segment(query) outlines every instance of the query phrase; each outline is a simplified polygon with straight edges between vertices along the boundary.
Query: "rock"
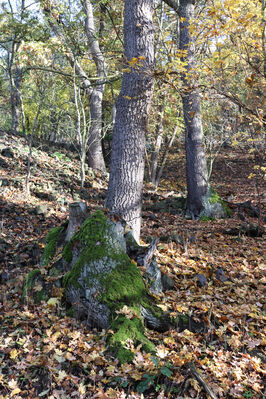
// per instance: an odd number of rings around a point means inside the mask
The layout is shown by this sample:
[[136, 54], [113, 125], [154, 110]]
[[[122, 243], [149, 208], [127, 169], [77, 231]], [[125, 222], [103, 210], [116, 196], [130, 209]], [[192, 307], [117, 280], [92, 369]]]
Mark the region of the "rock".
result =
[[7, 148], [2, 149], [1, 154], [3, 156], [7, 158], [11, 158], [12, 159], [14, 158], [14, 154], [12, 150], [11, 149], [7, 147]]
[[8, 272], [4, 271], [1, 273], [0, 274], [0, 283], [3, 284], [7, 282], [10, 278], [10, 274]]
[[154, 257], [147, 267], [145, 275], [148, 281], [148, 285], [150, 290], [153, 294], [157, 295], [161, 293], [163, 289], [161, 276], [161, 272], [157, 264], [155, 257]]
[[0, 157], [0, 167], [4, 168], [8, 168], [8, 164], [4, 159]]
[[207, 286], [207, 280], [205, 276], [206, 275], [201, 274], [197, 274], [197, 284], [200, 288], [201, 287]]
[[227, 281], [227, 277], [225, 275], [224, 271], [221, 267], [215, 270], [215, 277], [222, 282], [223, 282]]
[[162, 287], [163, 291], [171, 290], [174, 289], [175, 285], [175, 283], [173, 279], [169, 276], [167, 274], [163, 274], [162, 277]]
[[9, 186], [10, 183], [8, 179], [4, 178], [0, 178], [0, 187], [3, 186], [1, 187], [8, 186]]
[[46, 204], [42, 204], [37, 206], [36, 205], [35, 212], [38, 216], [39, 215], [47, 216], [48, 212], [48, 208]]

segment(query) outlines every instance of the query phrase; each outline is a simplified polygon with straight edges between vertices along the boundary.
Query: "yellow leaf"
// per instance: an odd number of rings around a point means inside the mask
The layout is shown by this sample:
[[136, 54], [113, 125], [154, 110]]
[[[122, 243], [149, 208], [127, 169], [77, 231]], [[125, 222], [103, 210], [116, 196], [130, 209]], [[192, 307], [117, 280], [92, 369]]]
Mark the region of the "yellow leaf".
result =
[[58, 376], [57, 379], [59, 381], [63, 381], [67, 376], [66, 372], [63, 370], [59, 370]]
[[126, 68], [122, 69], [122, 72], [126, 73], [130, 73], [131, 71], [131, 69], [129, 68]]
[[78, 390], [81, 395], [85, 395], [86, 391], [86, 388], [84, 384], [82, 382], [80, 385], [79, 383], [79, 387]]
[[60, 299], [58, 298], [52, 298], [54, 297], [50, 298], [47, 302], [48, 305], [52, 307], [54, 307], [60, 304]]
[[127, 63], [131, 66], [134, 66], [138, 61], [139, 60], [135, 57], [134, 57]]
[[168, 310], [168, 306], [163, 304], [158, 304], [157, 306], [161, 308], [162, 310], [166, 312]]
[[16, 349], [12, 349], [10, 352], [10, 358], [14, 360], [15, 359], [16, 359], [18, 355], [18, 351]]
[[35, 289], [33, 290], [38, 292], [42, 291], [43, 288], [41, 284], [36, 284], [33, 289]]
[[13, 390], [17, 388], [17, 381], [15, 379], [11, 379], [8, 383], [9, 388], [13, 389]]
[[123, 96], [123, 98], [130, 100], [131, 100], [131, 97], [129, 96]]
[[19, 389], [18, 387], [14, 389], [11, 393], [11, 397], [16, 395], [21, 391], [20, 388]]

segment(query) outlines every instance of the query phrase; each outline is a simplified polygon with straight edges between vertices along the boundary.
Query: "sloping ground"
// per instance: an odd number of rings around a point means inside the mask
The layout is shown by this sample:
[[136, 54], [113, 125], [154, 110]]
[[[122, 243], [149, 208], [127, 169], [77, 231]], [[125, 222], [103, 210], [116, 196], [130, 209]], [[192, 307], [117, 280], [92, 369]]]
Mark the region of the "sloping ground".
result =
[[[155, 194], [147, 183], [145, 188], [142, 238], [146, 242], [156, 235], [161, 239], [156, 256], [162, 272], [171, 277], [174, 287], [159, 298], [162, 308], [170, 311], [172, 316], [184, 313], [184, 326], [164, 333], [149, 331], [149, 336], [157, 348], [157, 356], [151, 356], [138, 349], [133, 364], [119, 365], [117, 359], [105, 352], [105, 332], [90, 331], [81, 323], [67, 316], [59, 300], [60, 292], [55, 292], [54, 300], [37, 306], [31, 303], [21, 304], [22, 283], [26, 273], [38, 266], [46, 232], [67, 217], [67, 204], [75, 200], [86, 200], [92, 211], [103, 205], [104, 192], [107, 186], [106, 178], [99, 175], [87, 178], [85, 190], [79, 189], [78, 161], [71, 152], [56, 148], [50, 149], [42, 145], [34, 146], [30, 198], [25, 197], [24, 186], [27, 153], [24, 138], [3, 134], [0, 138], [0, 182], [1, 186], [0, 221], [0, 263], [0, 398], [158, 398], [207, 398], [208, 386], [215, 398], [264, 398], [263, 375], [265, 368], [264, 302], [263, 291], [265, 281], [263, 259], [263, 237], [250, 237], [250, 224], [258, 225], [259, 219], [251, 216], [249, 208], [233, 207], [233, 217], [227, 220], [197, 221], [186, 220], [183, 215], [180, 193], [185, 191], [184, 157], [182, 153], [172, 154], [159, 191]], [[260, 183], [247, 178], [253, 170], [254, 163], [251, 156], [239, 151], [227, 150], [219, 156], [213, 174], [213, 185], [222, 197], [236, 203], [252, 200], [252, 206], [262, 205], [255, 187], [261, 191]], [[204, 381], [196, 379], [192, 362]]]

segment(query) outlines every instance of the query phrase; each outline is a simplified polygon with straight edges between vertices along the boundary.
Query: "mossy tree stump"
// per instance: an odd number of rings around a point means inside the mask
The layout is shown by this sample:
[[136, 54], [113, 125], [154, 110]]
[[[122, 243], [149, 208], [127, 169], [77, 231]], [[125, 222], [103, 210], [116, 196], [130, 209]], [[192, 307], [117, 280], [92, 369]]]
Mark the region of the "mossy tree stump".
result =
[[[156, 245], [154, 241], [150, 247], [140, 247], [130, 235], [126, 238], [123, 223], [115, 218], [111, 220], [101, 211], [96, 211], [83, 222], [78, 230], [76, 230], [78, 224], [73, 224], [75, 228], [71, 228], [72, 234], [68, 234], [69, 228], [65, 225], [49, 233], [46, 248], [44, 252], [45, 266], [50, 268], [50, 275], [60, 275], [55, 285], [63, 287], [66, 302], [73, 310], [77, 317], [86, 321], [89, 326], [107, 330], [107, 341], [110, 348], [121, 362], [129, 361], [134, 358], [134, 348], [141, 344], [145, 351], [151, 352], [155, 350], [153, 343], [146, 338], [145, 333], [146, 326], [162, 331], [167, 330], [170, 326], [169, 319], [155, 303], [148, 286], [157, 293], [161, 290], [160, 272], [152, 255]], [[136, 259], [143, 259], [147, 272], [147, 281], [144, 281], [136, 262], [130, 259], [127, 251], [133, 251]], [[80, 222], [86, 213], [85, 208], [81, 207], [81, 212], [77, 212]], [[53, 263], [52, 260], [55, 252], [57, 261]], [[58, 246], [61, 255], [58, 261]], [[62, 236], [65, 240], [62, 246]], [[75, 206], [75, 213], [79, 207]]]

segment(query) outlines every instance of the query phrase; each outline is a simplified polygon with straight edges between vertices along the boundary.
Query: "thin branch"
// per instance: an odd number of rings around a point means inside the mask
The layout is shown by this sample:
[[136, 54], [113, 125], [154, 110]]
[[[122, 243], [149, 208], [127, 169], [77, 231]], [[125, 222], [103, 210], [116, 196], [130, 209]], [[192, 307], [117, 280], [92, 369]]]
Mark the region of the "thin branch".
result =
[[179, 2], [175, 0], [162, 0], [171, 8], [179, 15]]
[[197, 371], [195, 366], [192, 362], [188, 364], [190, 370], [192, 374], [195, 378], [203, 387], [207, 393], [210, 397], [212, 399], [217, 399], [217, 397], [212, 391], [208, 385], [204, 380], [201, 375]]

